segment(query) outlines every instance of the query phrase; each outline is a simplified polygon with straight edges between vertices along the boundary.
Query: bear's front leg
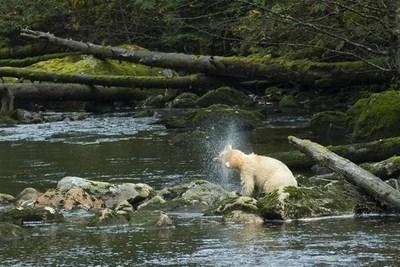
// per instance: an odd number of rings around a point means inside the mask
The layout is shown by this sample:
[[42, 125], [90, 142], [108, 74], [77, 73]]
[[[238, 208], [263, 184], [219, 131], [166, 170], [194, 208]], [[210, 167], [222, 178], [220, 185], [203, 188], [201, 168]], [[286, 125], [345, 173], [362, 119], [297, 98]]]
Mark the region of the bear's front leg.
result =
[[254, 179], [253, 175], [241, 175], [241, 181], [242, 189], [241, 193], [243, 196], [247, 196], [252, 197], [254, 193], [254, 189], [255, 185], [254, 183]]

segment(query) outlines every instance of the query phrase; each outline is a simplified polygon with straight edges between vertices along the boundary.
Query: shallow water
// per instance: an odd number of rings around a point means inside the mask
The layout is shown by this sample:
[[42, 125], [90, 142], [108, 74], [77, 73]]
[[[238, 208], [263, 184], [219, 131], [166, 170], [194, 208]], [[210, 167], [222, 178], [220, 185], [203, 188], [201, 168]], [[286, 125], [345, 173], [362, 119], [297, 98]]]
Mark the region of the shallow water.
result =
[[[396, 266], [399, 259], [400, 235], [399, 218], [334, 218], [317, 221], [267, 224], [259, 227], [224, 224], [219, 217], [204, 217], [199, 213], [171, 213], [177, 224], [174, 228], [160, 229], [138, 225], [99, 229], [84, 228], [77, 220], [66, 224], [30, 228], [31, 236], [25, 240], [0, 243], [0, 266], [228, 266], [358, 266], [362, 265], [385, 266]], [[184, 181], [201, 178], [222, 184], [226, 189], [237, 190], [240, 184], [211, 164], [209, 160], [223, 146], [231, 142], [244, 150], [265, 154], [289, 149], [286, 139], [287, 135], [309, 136], [306, 117], [271, 117], [265, 126], [249, 134], [236, 131], [234, 125], [224, 133], [210, 132], [208, 138], [195, 145], [171, 145], [170, 139], [177, 133], [168, 131], [153, 118], [134, 118], [123, 113], [103, 116], [90, 116], [82, 122], [56, 122], [43, 125], [27, 125], [0, 129], [0, 192], [16, 194], [26, 187], [31, 186], [42, 190], [54, 186], [59, 179], [68, 175], [115, 182], [146, 182], [157, 189]], [[78, 214], [82, 217], [88, 214]]]

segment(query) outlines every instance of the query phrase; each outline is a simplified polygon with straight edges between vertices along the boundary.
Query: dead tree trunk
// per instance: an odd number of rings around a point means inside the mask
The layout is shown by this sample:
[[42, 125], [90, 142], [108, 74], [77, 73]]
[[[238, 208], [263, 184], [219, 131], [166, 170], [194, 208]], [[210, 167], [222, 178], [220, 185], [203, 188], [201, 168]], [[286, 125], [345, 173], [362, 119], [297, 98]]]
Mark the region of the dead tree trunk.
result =
[[[365, 143], [350, 144], [348, 145], [330, 146], [328, 147], [331, 151], [356, 163], [372, 162], [376, 162], [384, 160], [396, 155], [400, 155], [400, 137], [395, 137], [391, 138], [381, 139]], [[285, 152], [270, 154], [269, 156], [280, 159], [291, 168], [295, 168], [299, 169], [312, 167], [316, 162], [299, 151], [291, 151], [289, 152]]]
[[31, 57], [51, 53], [62, 50], [60, 48], [56, 46], [51, 46], [47, 44], [49, 43], [43, 42], [39, 42], [39, 43], [27, 45], [25, 46], [20, 46], [8, 48], [1, 48], [0, 51], [0, 59], [16, 58], [20, 58]]
[[96, 75], [70, 74], [62, 74], [39, 71], [35, 71], [27, 69], [7, 67], [0, 67], [0, 76], [21, 78], [33, 81], [43, 81], [59, 83], [74, 83], [90, 85], [117, 86], [125, 87], [148, 88], [160, 88], [183, 89], [187, 90], [194, 89], [204, 89], [216, 87], [221, 84], [217, 79], [209, 78], [203, 75], [195, 75], [169, 78], [165, 77], [146, 77], [118, 76]]
[[0, 83], [0, 94], [6, 90], [16, 99], [26, 100], [33, 101], [31, 100], [54, 101], [65, 101], [69, 100], [74, 101], [120, 101], [143, 100], [145, 94], [140, 89], [121, 87], [92, 86], [79, 84], [75, 84], [35, 83], [16, 83], [4, 84]]
[[295, 84], [307, 88], [334, 88], [354, 85], [380, 83], [389, 81], [394, 73], [379, 70], [372, 66], [360, 61], [350, 62], [330, 63], [295, 61], [290, 61], [279, 59], [262, 59], [252, 60], [248, 58], [240, 57], [225, 57], [192, 55], [176, 53], [167, 53], [142, 50], [133, 51], [120, 48], [103, 46], [66, 39], [60, 38], [48, 33], [28, 30], [23, 30], [21, 35], [31, 38], [45, 40], [55, 45], [68, 48], [72, 50], [94, 55], [101, 58], [109, 58], [128, 61], [158, 67], [184, 70], [197, 73], [204, 73], [211, 76], [217, 76], [238, 78], [244, 80], [252, 80], [257, 79], [266, 80], [272, 83], [277, 83], [289, 85]]
[[392, 207], [400, 210], [400, 192], [384, 182], [379, 178], [348, 160], [337, 155], [326, 148], [316, 143], [314, 143], [308, 140], [304, 140], [291, 136], [289, 138], [289, 142], [305, 153], [319, 163], [335, 172], [344, 176], [347, 181], [361, 188], [377, 200], [382, 202]]
[[36, 63], [42, 61], [50, 60], [51, 59], [60, 58], [68, 56], [79, 55], [82, 53], [78, 52], [66, 52], [64, 53], [56, 53], [43, 55], [39, 56], [23, 58], [19, 59], [1, 59], [0, 62], [0, 67], [6, 66], [11, 67], [25, 67]]

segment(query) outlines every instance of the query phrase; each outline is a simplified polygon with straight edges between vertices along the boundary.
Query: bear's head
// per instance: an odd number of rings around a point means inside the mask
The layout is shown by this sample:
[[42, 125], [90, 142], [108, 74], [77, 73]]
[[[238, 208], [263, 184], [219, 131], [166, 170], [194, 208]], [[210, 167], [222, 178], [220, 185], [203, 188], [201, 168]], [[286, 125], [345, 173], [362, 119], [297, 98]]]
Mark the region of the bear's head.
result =
[[239, 169], [242, 165], [245, 154], [239, 150], [235, 149], [234, 150], [230, 144], [226, 149], [219, 154], [218, 157], [214, 158], [214, 160], [220, 162], [229, 168]]

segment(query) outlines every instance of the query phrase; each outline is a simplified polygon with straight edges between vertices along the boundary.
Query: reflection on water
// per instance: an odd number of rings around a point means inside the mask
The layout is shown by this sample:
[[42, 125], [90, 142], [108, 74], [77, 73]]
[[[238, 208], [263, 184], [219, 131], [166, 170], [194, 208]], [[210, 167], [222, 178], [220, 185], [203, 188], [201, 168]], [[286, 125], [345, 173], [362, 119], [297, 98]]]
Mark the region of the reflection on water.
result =
[[[237, 266], [358, 266], [362, 265], [385, 266], [395, 266], [400, 259], [400, 231], [398, 218], [337, 219], [256, 226], [242, 226], [222, 223], [219, 217], [205, 217], [197, 213], [170, 213], [177, 223], [175, 227], [162, 229], [137, 225], [97, 229], [86, 229], [80, 221], [91, 214], [76, 212], [67, 214], [70, 223], [29, 229], [32, 234], [26, 240], [0, 243], [0, 266]], [[247, 152], [252, 151], [263, 154], [290, 149], [285, 138], [289, 135], [310, 136], [303, 118], [271, 118], [263, 128], [258, 129], [250, 134], [238, 131], [233, 125], [224, 132], [210, 132], [209, 137], [195, 145], [171, 145], [169, 140], [176, 133], [156, 124], [155, 118], [133, 118], [124, 113], [104, 116], [91, 116], [82, 122], [58, 122], [41, 125], [29, 125], [5, 128], [0, 128], [0, 192], [16, 194], [26, 187], [30, 186], [43, 190], [54, 185], [60, 178], [69, 175], [114, 182], [145, 182], [158, 189], [170, 185], [199, 178], [205, 178], [221, 184], [227, 189], [239, 190], [239, 181], [229, 174], [221, 174], [220, 169], [209, 160], [230, 143]]]

